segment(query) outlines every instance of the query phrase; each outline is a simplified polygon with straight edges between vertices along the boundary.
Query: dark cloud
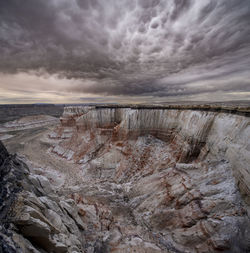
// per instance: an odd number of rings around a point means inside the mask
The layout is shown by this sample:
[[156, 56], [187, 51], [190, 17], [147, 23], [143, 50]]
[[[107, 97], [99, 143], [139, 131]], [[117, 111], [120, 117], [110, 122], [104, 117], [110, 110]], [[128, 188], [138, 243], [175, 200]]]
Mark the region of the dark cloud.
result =
[[7, 73], [27, 72], [32, 71], [38, 75], [56, 74], [64, 78], [82, 80], [71, 87], [67, 87], [67, 91], [108, 95], [177, 96], [219, 91], [225, 92], [234, 91], [249, 91], [250, 69], [250, 0], [139, 0], [135, 1], [127, 0], [116, 1], [112, 0], [52, 0], [48, 1], [40, 0], [0, 0], [0, 72]]

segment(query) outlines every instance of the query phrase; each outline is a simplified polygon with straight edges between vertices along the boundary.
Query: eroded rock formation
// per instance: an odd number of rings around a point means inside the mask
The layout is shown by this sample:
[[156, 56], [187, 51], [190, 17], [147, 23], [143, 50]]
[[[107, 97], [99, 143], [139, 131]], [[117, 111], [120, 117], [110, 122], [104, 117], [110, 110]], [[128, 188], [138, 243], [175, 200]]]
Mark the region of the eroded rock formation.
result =
[[[247, 198], [250, 194], [250, 145], [249, 141], [250, 135], [250, 118], [236, 114], [217, 112], [204, 111], [203, 109], [198, 111], [181, 109], [177, 110], [173, 109], [121, 108], [91, 107], [66, 107], [61, 121], [62, 127], [54, 133], [54, 137], [64, 138], [69, 140], [56, 147], [62, 155], [72, 155], [74, 160], [78, 161], [83, 158], [82, 153], [89, 147], [85, 144], [91, 142], [90, 149], [94, 147], [93, 142], [96, 142], [96, 148], [100, 145], [105, 144], [107, 139], [110, 143], [131, 140], [137, 140], [139, 136], [144, 136], [151, 135], [163, 141], [174, 151], [174, 161], [188, 163], [194, 161], [214, 160], [218, 162], [224, 159], [229, 162], [229, 166], [233, 170], [240, 188]], [[90, 141], [80, 137], [90, 135]]]
[[0, 143], [1, 187], [1, 246], [3, 252], [84, 252], [88, 253], [123, 252], [156, 253], [160, 252], [173, 253], [214, 253], [218, 252], [239, 253], [247, 253], [250, 249], [249, 191], [250, 179], [250, 142], [250, 120], [247, 110], [208, 108], [173, 108], [129, 106], [90, 106], [86, 107], [66, 107], [61, 118], [61, 125], [47, 135], [42, 137], [43, 144], [46, 140], [51, 146], [46, 154], [48, 159], [53, 158], [63, 162], [65, 174], [59, 174], [59, 168], [50, 169], [27, 167], [19, 157], [8, 154], [7, 150]]
[[72, 199], [66, 199], [57, 194], [53, 185], [43, 174], [43, 171], [38, 170], [35, 174], [31, 172], [25, 163], [15, 156], [9, 154], [0, 141], [0, 173], [1, 179], [0, 190], [0, 199], [1, 203], [0, 214], [0, 252], [6, 253], [15, 252], [31, 253], [46, 252], [83, 252], [84, 238], [82, 234], [84, 229], [84, 225], [77, 212]]
[[[119, 187], [124, 199], [122, 205], [133, 218], [135, 224], [132, 230], [139, 227], [141, 231], [137, 233], [142, 241], [155, 244], [155, 252], [245, 252], [249, 245], [249, 218], [247, 214], [248, 208], [244, 201], [249, 204], [250, 182], [250, 151], [249, 147], [250, 127], [249, 117], [242, 115], [235, 110], [234, 114], [227, 112], [216, 112], [216, 110], [193, 110], [182, 108], [178, 109], [144, 108], [124, 108], [104, 106], [97, 107], [70, 107], [65, 109], [61, 122], [61, 127], [51, 134], [51, 138], [58, 138], [63, 140], [53, 147], [52, 152], [82, 165], [84, 181], [92, 181], [97, 184], [101, 181], [112, 183]], [[116, 243], [116, 247], [110, 245], [110, 251], [122, 252], [123, 244], [130, 247], [125, 243], [126, 239], [121, 236], [121, 241]], [[131, 249], [135, 246], [136, 252], [144, 252], [146, 248], [137, 241]]]

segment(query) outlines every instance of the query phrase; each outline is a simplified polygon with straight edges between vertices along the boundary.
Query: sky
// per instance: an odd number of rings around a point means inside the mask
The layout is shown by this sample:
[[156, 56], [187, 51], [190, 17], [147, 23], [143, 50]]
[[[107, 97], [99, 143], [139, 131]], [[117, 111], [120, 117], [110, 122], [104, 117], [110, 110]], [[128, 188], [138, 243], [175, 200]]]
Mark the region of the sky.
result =
[[182, 101], [211, 101], [250, 100], [250, 0], [60, 0], [0, 0], [0, 103], [62, 103], [109, 102], [128, 103]]

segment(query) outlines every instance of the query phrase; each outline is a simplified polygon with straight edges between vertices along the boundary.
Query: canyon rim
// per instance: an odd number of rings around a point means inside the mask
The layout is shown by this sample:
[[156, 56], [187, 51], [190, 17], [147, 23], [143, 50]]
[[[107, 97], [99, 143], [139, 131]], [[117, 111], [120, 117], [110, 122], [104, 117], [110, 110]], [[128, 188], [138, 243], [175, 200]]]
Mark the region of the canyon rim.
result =
[[156, 105], [98, 105], [94, 106], [66, 106], [60, 120], [51, 116], [28, 116], [4, 124], [0, 131], [4, 143], [11, 152], [17, 152], [19, 155], [10, 155], [1, 142], [1, 248], [2, 252], [171, 252], [249, 252], [250, 243], [249, 196], [249, 162], [250, 112], [248, 107], [195, 106], [173, 105], [164, 106]]

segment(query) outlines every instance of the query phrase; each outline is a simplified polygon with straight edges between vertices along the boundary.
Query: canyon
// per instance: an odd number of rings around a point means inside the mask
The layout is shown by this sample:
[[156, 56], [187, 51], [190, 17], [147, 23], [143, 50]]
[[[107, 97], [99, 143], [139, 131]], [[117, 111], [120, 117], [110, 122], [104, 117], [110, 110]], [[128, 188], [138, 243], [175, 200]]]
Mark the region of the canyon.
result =
[[175, 253], [250, 252], [250, 111], [250, 107], [198, 105], [94, 105], [92, 106], [66, 106], [60, 119], [49, 116], [30, 116], [2, 124], [0, 128], [4, 145], [0, 144], [1, 187], [0, 234], [2, 252], [84, 252], [88, 253], [109, 252], [140, 252], [144, 253], [165, 252]]

